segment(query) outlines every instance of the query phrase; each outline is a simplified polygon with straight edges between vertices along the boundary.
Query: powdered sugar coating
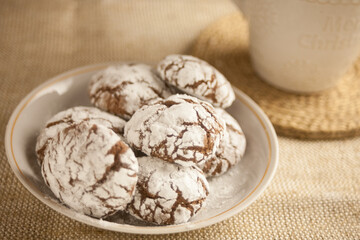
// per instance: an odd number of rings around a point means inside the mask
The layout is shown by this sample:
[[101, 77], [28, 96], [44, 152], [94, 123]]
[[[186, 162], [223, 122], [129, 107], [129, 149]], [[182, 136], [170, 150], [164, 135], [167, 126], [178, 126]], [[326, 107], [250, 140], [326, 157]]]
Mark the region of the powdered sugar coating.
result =
[[81, 213], [101, 218], [109, 215], [119, 210], [125, 209], [127, 204], [131, 201], [137, 181], [138, 164], [133, 152], [113, 131], [103, 126], [90, 123], [91, 122], [85, 122], [78, 124], [74, 124], [60, 131], [55, 138], [51, 139], [44, 153], [44, 157], [42, 167], [42, 174], [45, 181], [57, 198], [68, 206]]
[[37, 155], [39, 164], [42, 164], [43, 155], [48, 141], [56, 136], [58, 132], [65, 128], [78, 123], [85, 121], [89, 121], [92, 123], [102, 125], [111, 129], [115, 132], [120, 134], [123, 133], [125, 122], [124, 120], [118, 117], [105, 112], [93, 107], [78, 106], [60, 112], [55, 115], [47, 122], [45, 127], [40, 133], [37, 139], [36, 150]]
[[224, 137], [220, 142], [219, 146], [217, 149], [215, 156], [210, 159], [200, 166], [206, 176], [218, 176], [223, 174], [229, 170], [229, 168], [237, 164], [242, 158], [245, 152], [246, 146], [246, 139], [244, 134], [238, 122], [228, 113], [224, 110], [220, 108], [216, 108], [215, 110], [218, 115], [225, 121], [226, 125], [226, 131]]
[[139, 177], [134, 197], [127, 209], [130, 214], [142, 220], [159, 224], [177, 224], [187, 222], [191, 217], [195, 216], [204, 205], [206, 198], [209, 193], [209, 186], [207, 181], [201, 170], [194, 166], [186, 167], [170, 163], [151, 157], [143, 157], [138, 159], [139, 163]]
[[143, 64], [126, 64], [111, 66], [104, 70], [99, 72], [93, 76], [89, 86], [89, 91], [91, 102], [96, 106], [104, 110], [117, 115], [125, 119], [129, 119], [136, 110], [152, 101], [170, 96], [171, 94], [165, 85], [164, 82], [159, 79], [150, 66]]
[[208, 159], [214, 154], [225, 131], [225, 123], [215, 114], [215, 110], [210, 104], [187, 95], [173, 95], [168, 98], [143, 107], [137, 111], [125, 125], [124, 135], [128, 143], [133, 147], [140, 150], [148, 155], [170, 162], [174, 162], [185, 166], [189, 166], [199, 164]]
[[235, 99], [235, 95], [229, 82], [221, 73], [208, 63], [195, 57], [186, 55], [169, 55], [160, 62], [157, 67], [157, 70], [161, 77], [168, 83], [189, 94], [211, 103], [215, 106], [225, 108], [230, 106]]

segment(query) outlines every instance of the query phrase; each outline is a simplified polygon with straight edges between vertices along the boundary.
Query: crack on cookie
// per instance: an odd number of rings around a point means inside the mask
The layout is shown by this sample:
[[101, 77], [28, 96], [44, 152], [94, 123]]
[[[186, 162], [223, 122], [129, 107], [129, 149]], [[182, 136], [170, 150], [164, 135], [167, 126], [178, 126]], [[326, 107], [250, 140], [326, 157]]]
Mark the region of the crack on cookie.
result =
[[239, 143], [242, 144], [242, 138], [245, 138], [240, 126], [235, 125], [237, 121], [229, 115], [230, 118], [227, 117], [228, 113], [223, 110], [217, 109], [217, 114], [225, 120], [226, 128], [226, 132], [218, 147], [216, 152], [214, 156], [210, 159], [206, 161], [204, 165], [201, 166], [201, 168], [208, 177], [221, 175], [226, 172], [237, 163], [242, 159], [243, 154], [242, 150], [242, 146], [239, 146]]
[[180, 104], [181, 103], [169, 100], [165, 100], [160, 102], [161, 104], [166, 106], [168, 108], [172, 107], [172, 106]]
[[231, 131], [235, 132], [240, 135], [244, 135], [244, 133], [240, 131], [240, 130], [236, 128], [232, 125], [230, 124], [226, 124], [227, 129], [231, 130]]
[[[148, 190], [148, 186], [149, 182], [156, 170], [153, 170], [149, 175], [149, 177], [143, 179], [138, 181], [136, 188], [140, 196], [140, 206], [138, 210], [135, 206], [135, 200], [137, 199], [133, 198], [133, 199], [128, 206], [128, 209], [131, 209], [132, 212], [140, 218], [151, 222], [156, 222], [155, 218], [156, 208], [160, 208], [163, 213], [165, 211], [164, 210], [163, 206], [156, 200], [161, 199], [166, 199], [160, 196], [159, 197], [159, 192], [158, 192], [154, 194], [149, 191]], [[155, 205], [154, 209], [149, 205], [145, 204], [146, 199], [151, 199], [153, 200]], [[146, 214], [142, 214], [141, 207], [141, 206], [145, 206], [145, 209], [150, 212]]]
[[75, 124], [74, 123], [74, 122], [72, 118], [70, 117], [72, 116], [66, 116], [66, 117], [57, 121], [51, 122], [46, 125], [45, 128], [49, 128], [60, 124], [65, 123], [69, 125]]
[[101, 87], [97, 89], [97, 90], [94, 94], [90, 96], [91, 100], [92, 103], [96, 106], [110, 112], [119, 116], [125, 116], [129, 118], [130, 118], [132, 114], [130, 112], [126, 111], [124, 107], [122, 106], [126, 106], [128, 103], [126, 99], [126, 95], [120, 94], [122, 88], [118, 87], [113, 88], [107, 87]]
[[51, 140], [52, 139], [48, 138], [40, 149], [36, 151], [38, 157], [38, 161], [41, 166], [42, 164], [44, 159], [46, 148], [47, 150], [48, 145]]
[[74, 187], [76, 182], [77, 183], [81, 182], [82, 181], [78, 179], [78, 174], [76, 174], [76, 178], [71, 178], [70, 177], [69, 184]]
[[[120, 170], [120, 168], [124, 168], [127, 169], [132, 170], [131, 166], [121, 161], [121, 154], [125, 153], [128, 149], [129, 149], [127, 145], [121, 141], [118, 141], [107, 153], [107, 155], [114, 155], [114, 160], [112, 164], [106, 167], [105, 171], [100, 179], [99, 178], [93, 186], [92, 184], [92, 191], [93, 191], [98, 187], [100, 186], [108, 180], [110, 173], [116, 172]], [[129, 192], [129, 190], [125, 188], [126, 191]]]

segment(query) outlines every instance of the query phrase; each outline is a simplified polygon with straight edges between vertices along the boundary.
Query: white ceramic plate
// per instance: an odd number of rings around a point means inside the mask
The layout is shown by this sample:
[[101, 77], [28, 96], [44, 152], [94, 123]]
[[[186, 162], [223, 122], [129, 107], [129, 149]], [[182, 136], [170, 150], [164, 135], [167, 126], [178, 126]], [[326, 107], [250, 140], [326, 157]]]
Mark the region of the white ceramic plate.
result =
[[44, 83], [35, 89], [23, 99], [14, 111], [8, 123], [5, 138], [6, 151], [9, 163], [16, 176], [27, 189], [36, 197], [48, 206], [58, 212], [78, 221], [100, 228], [122, 232], [146, 234], [156, 234], [182, 232], [204, 227], [226, 219], [238, 213], [252, 203], [266, 188], [274, 175], [278, 161], [278, 146], [277, 137], [272, 125], [264, 113], [252, 100], [239, 90], [235, 89], [237, 99], [228, 110], [241, 124], [247, 139], [247, 147], [245, 155], [242, 161], [223, 176], [209, 180], [211, 192], [208, 198], [207, 205], [198, 215], [185, 224], [166, 226], [154, 226], [144, 224], [129, 217], [124, 214], [117, 214], [106, 220], [99, 220], [76, 212], [59, 203], [42, 179], [40, 169], [36, 161], [35, 148], [36, 138], [40, 130], [48, 119], [59, 111], [78, 105], [91, 105], [86, 90], [91, 75], [110, 64], [101, 64], [81, 68], [62, 74]]

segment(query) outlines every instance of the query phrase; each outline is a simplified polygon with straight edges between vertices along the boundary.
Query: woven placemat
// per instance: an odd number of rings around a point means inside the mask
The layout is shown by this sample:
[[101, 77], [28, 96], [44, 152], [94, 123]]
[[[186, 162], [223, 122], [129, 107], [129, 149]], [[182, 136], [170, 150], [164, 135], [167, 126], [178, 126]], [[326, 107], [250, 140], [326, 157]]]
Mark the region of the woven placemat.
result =
[[286, 136], [308, 139], [330, 139], [356, 136], [360, 134], [360, 58], [356, 63], [352, 69], [344, 76], [336, 87], [325, 91], [314, 94], [303, 95], [284, 92], [273, 87], [261, 80], [256, 74], [251, 64], [248, 49], [248, 23], [240, 13], [236, 13], [222, 18], [216, 22], [212, 24], [200, 34], [193, 47], [191, 53], [209, 62], [219, 69], [231, 82], [235, 86], [243, 91], [259, 104], [269, 117], [276, 129], [277, 133]]

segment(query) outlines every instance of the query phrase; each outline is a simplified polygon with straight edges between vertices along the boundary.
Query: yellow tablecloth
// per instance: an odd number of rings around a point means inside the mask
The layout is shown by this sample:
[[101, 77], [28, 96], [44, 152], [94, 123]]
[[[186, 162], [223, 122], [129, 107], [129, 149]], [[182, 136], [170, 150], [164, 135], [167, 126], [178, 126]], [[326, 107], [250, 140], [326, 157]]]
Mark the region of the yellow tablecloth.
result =
[[225, 221], [203, 229], [177, 234], [148, 236], [119, 233], [102, 230], [72, 220], [56, 212], [43, 204], [29, 193], [14, 176], [7, 162], [4, 147], [4, 136], [6, 124], [14, 108], [25, 95], [36, 86], [59, 73], [81, 66], [96, 63], [113, 61], [132, 60], [154, 62], [171, 53], [186, 53], [199, 32], [219, 17], [237, 10], [232, 1], [206, 0], [151, 1], [145, 0], [92, 0], [88, 1], [62, 0], [0, 0], [0, 239], [360, 239], [360, 138], [338, 141], [302, 141], [280, 137], [280, 162], [276, 176], [270, 186], [258, 200], [244, 211]]

